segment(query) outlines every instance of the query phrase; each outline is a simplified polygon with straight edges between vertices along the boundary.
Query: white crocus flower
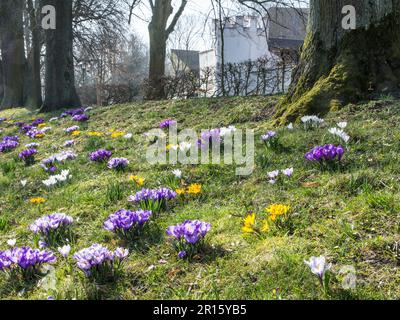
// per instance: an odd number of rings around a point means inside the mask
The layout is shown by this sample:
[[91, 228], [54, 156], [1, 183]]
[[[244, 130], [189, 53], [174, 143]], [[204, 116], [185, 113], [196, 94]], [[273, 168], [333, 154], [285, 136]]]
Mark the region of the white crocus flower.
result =
[[175, 177], [180, 178], [181, 178], [182, 174], [182, 171], [178, 169], [174, 170], [172, 172]]
[[304, 123], [308, 123], [312, 122], [310, 123], [320, 124], [324, 122], [324, 120], [315, 115], [310, 115], [312, 116], [305, 116], [301, 118], [301, 121]]
[[343, 140], [343, 141], [347, 143], [349, 141], [350, 137], [348, 134], [341, 129], [334, 127], [335, 128], [331, 128], [327, 131], [333, 135], [337, 136]]
[[192, 144], [184, 141], [185, 142], [181, 142], [179, 145], [179, 149], [184, 152], [186, 152], [191, 149]]
[[277, 177], [278, 177], [280, 171], [279, 170], [275, 170], [275, 171], [268, 172], [267, 174], [269, 178], [274, 179]]
[[59, 247], [58, 250], [58, 251], [63, 257], [67, 257], [69, 254], [71, 250], [71, 246], [69, 245], [64, 245], [63, 247]]
[[59, 182], [63, 182], [71, 178], [70, 171], [68, 170], [62, 170], [62, 172], [58, 175], [50, 176], [47, 180], [43, 180], [42, 183], [48, 187], [55, 185]]
[[331, 263], [327, 264], [326, 263], [326, 259], [324, 256], [316, 257], [312, 256], [309, 260], [309, 261], [304, 260], [305, 264], [310, 267], [312, 273], [316, 275], [322, 280], [326, 272], [327, 271], [331, 269], [332, 265]]
[[20, 182], [23, 187], [25, 187], [27, 184], [27, 180], [21, 180]]
[[336, 124], [338, 125], [337, 126], [342, 129], [345, 129], [347, 126], [347, 122], [340, 122]]
[[123, 137], [128, 140], [131, 139], [132, 139], [133, 135], [132, 133], [128, 133], [123, 136]]
[[292, 130], [293, 130], [293, 123], [290, 123], [287, 127], [287, 129]]
[[235, 126], [227, 126], [229, 127], [224, 127], [220, 128], [220, 135], [221, 137], [225, 137], [226, 135], [230, 135], [234, 133], [237, 130]]
[[7, 239], [7, 244], [11, 247], [15, 246], [17, 240], [15, 239], [9, 239], [8, 241]]

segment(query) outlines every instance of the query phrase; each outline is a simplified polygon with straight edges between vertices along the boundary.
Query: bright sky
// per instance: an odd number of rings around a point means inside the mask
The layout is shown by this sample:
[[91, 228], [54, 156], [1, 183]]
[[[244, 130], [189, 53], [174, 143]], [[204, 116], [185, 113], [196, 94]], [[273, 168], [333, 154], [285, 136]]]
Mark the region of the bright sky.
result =
[[[211, 0], [189, 0], [184, 12], [183, 15], [191, 16], [195, 16], [199, 29], [203, 31], [206, 19], [213, 16], [210, 12], [212, 8], [211, 4]], [[132, 28], [139, 37], [147, 44], [149, 43], [148, 34], [148, 22], [150, 18], [150, 8], [147, 0], [145, 0], [141, 6], [135, 9], [136, 17], [133, 18], [132, 24]], [[194, 42], [196, 43], [189, 49], [201, 51], [210, 49], [212, 47], [210, 35], [210, 30], [205, 30], [201, 36], [198, 36], [199, 40]], [[283, 2], [300, 4], [304, 4], [301, 6], [307, 6], [308, 0], [281, 0]], [[223, 0], [225, 10], [229, 9], [230, 11], [234, 6], [234, 0]], [[181, 1], [179, 0], [173, 0], [174, 12], [176, 12]], [[245, 12], [240, 12], [241, 14], [245, 14]], [[211, 23], [208, 20], [208, 25]]]
[[[132, 23], [133, 29], [142, 40], [143, 40], [147, 45], [149, 41], [148, 36], [148, 20], [150, 16], [150, 12], [147, 4], [145, 1], [145, 5], [137, 9], [137, 17], [134, 18]], [[211, 0], [189, 0], [183, 15], [199, 16], [199, 21], [198, 21], [200, 28], [204, 25], [205, 20], [211, 9]], [[210, 42], [205, 40], [201, 39], [196, 43], [196, 47], [191, 49], [198, 50], [205, 50], [210, 48]], [[180, 2], [179, 0], [173, 0], [174, 8], [174, 12], [176, 12]]]

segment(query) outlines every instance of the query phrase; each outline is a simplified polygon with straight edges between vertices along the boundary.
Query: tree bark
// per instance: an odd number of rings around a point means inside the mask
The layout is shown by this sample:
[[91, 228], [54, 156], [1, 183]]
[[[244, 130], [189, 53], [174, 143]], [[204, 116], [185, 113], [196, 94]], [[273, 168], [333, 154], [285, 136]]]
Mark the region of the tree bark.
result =
[[25, 83], [26, 99], [25, 105], [29, 107], [41, 107], [42, 103], [41, 80], [41, 73], [40, 75], [41, 67], [40, 61], [41, 45], [41, 32], [40, 20], [41, 14], [40, 10], [39, 1], [37, 0], [34, 6], [33, 0], [27, 0], [27, 5], [29, 21], [29, 25], [32, 39], [31, 40], [31, 47], [28, 53], [26, 72], [26, 79]]
[[148, 27], [149, 31], [150, 45], [149, 79], [149, 86], [147, 96], [148, 100], [163, 99], [165, 96], [163, 78], [165, 74], [166, 43], [167, 39], [166, 29], [169, 16], [172, 14], [173, 8], [171, 4], [171, 0], [155, 0], [154, 6], [152, 10], [152, 18]]
[[52, 29], [44, 30], [45, 36], [46, 51], [45, 62], [45, 97], [42, 109], [45, 112], [67, 107], [77, 107], [81, 105], [75, 86], [74, 64], [73, 57], [72, 11], [72, 0], [47, 0], [42, 2], [43, 5], [53, 5], [56, 10], [56, 29]]
[[[356, 0], [310, 0], [310, 14], [307, 35], [301, 53], [300, 62], [293, 75], [293, 80], [286, 99], [279, 107], [277, 114], [282, 122], [291, 121], [304, 114], [322, 114], [351, 102], [355, 102], [383, 94], [395, 94], [399, 92], [400, 86], [400, 0], [378, 0], [374, 1]], [[342, 20], [344, 16], [341, 9], [346, 5], [353, 5], [356, 10], [356, 30], [346, 30], [342, 28]]]
[[24, 62], [25, 64], [24, 47], [23, 18], [23, 0], [1, 0], [0, 9], [0, 26], [1, 44], [0, 44], [2, 56], [3, 90], [3, 98], [1, 102], [0, 109], [23, 106], [24, 102], [24, 94], [23, 90], [24, 86]]
[[181, 4], [178, 10], [175, 14], [169, 26], [167, 27], [168, 20], [173, 12], [173, 8], [171, 4], [172, 0], [150, 0], [152, 12], [152, 19], [148, 26], [150, 42], [149, 82], [146, 95], [148, 100], [164, 99], [165, 97], [164, 83], [165, 69], [166, 49], [168, 37], [173, 31], [179, 18], [183, 12], [188, 0], [181, 0]]

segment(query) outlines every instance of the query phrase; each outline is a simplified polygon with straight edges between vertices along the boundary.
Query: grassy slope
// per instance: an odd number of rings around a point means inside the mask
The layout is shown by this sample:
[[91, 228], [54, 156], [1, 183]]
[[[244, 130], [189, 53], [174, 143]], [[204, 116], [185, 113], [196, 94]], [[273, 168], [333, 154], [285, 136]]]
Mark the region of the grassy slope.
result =
[[[236, 177], [232, 166], [197, 166], [181, 167], [188, 183], [203, 183], [204, 191], [200, 198], [177, 204], [154, 223], [152, 233], [131, 250], [123, 278], [117, 282], [101, 288], [96, 296], [86, 288], [82, 273], [61, 258], [56, 266], [57, 292], [49, 291], [45, 282], [40, 286], [10, 281], [0, 275], [0, 298], [46, 298], [49, 293], [59, 298], [160, 299], [206, 298], [213, 299], [276, 299], [309, 299], [326, 298], [318, 286], [318, 282], [303, 262], [308, 256], [324, 254], [334, 265], [334, 272], [344, 265], [353, 265], [357, 268], [358, 284], [356, 291], [344, 291], [336, 280], [329, 298], [400, 298], [400, 272], [398, 266], [399, 252], [393, 247], [399, 239], [398, 201], [399, 197], [400, 152], [399, 137], [400, 103], [383, 101], [348, 107], [339, 112], [327, 115], [325, 128], [307, 132], [296, 126], [294, 131], [282, 130], [279, 135], [287, 150], [269, 154], [267, 163], [257, 160], [255, 172], [249, 177]], [[275, 98], [237, 98], [226, 99], [162, 102], [107, 107], [93, 110], [87, 131], [116, 129], [134, 133], [134, 139], [89, 138], [83, 134], [74, 148], [80, 157], [66, 165], [72, 171], [73, 179], [66, 185], [47, 192], [40, 182], [47, 176], [38, 165], [27, 168], [16, 158], [19, 150], [31, 139], [24, 137], [17, 151], [0, 155], [0, 218], [5, 224], [0, 231], [0, 249], [6, 249], [6, 239], [17, 237], [17, 245], [32, 244], [33, 236], [26, 227], [43, 213], [64, 212], [78, 219], [75, 229], [78, 239], [73, 249], [77, 250], [97, 241], [113, 246], [123, 243], [101, 227], [108, 214], [128, 206], [126, 199], [136, 189], [128, 179], [129, 174], [134, 173], [146, 177], [146, 187], [160, 186], [173, 168], [166, 166], [149, 166], [144, 159], [146, 142], [140, 134], [157, 126], [160, 120], [169, 117], [175, 118], [181, 127], [204, 129], [233, 124], [240, 128], [255, 128], [259, 135], [269, 127], [268, 120]], [[214, 228], [207, 238], [211, 247], [201, 260], [193, 262], [180, 261], [165, 240], [164, 230], [169, 225], [195, 218], [210, 222]], [[304, 161], [303, 155], [314, 145], [331, 142], [327, 128], [344, 119], [349, 122], [348, 132], [352, 137], [342, 170], [338, 172], [322, 172]], [[263, 239], [242, 237], [241, 230], [242, 220], [248, 210], [252, 209], [261, 214], [265, 206], [277, 202], [291, 205], [291, 227], [268, 235]], [[127, 173], [114, 173], [102, 166], [89, 163], [86, 154], [101, 145], [114, 150], [114, 155], [128, 157], [132, 164]], [[65, 119], [51, 124], [53, 130], [41, 142], [39, 160], [55, 152], [68, 137], [61, 130], [73, 124], [71, 120]], [[266, 172], [293, 166], [295, 171], [291, 185], [282, 187], [268, 184]], [[31, 196], [44, 196], [48, 201], [41, 210], [27, 203]], [[13, 116], [27, 120], [34, 116], [23, 109]], [[108, 194], [119, 184], [121, 193], [118, 200]], [[1, 135], [16, 133], [15, 127], [6, 127]], [[263, 147], [257, 138], [257, 154], [263, 153]], [[28, 185], [22, 189], [19, 180], [28, 179]], [[11, 112], [1, 112], [0, 116], [9, 116]]]

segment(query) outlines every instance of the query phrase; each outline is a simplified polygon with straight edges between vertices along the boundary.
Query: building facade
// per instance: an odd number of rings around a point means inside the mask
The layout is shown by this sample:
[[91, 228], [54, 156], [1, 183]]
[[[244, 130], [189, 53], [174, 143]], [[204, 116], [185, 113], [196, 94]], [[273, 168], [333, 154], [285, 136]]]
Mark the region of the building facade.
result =
[[[304, 41], [308, 14], [308, 9], [300, 9], [275, 7], [269, 9], [263, 21], [254, 16], [237, 16], [226, 20], [222, 25], [218, 20], [214, 20], [214, 39], [213, 48], [199, 53], [199, 63], [200, 77], [208, 86], [202, 90], [206, 96], [231, 95], [269, 94], [286, 91], [290, 84], [291, 72], [297, 61], [299, 49]], [[212, 78], [204, 81], [204, 77], [209, 77], [213, 70]]]

